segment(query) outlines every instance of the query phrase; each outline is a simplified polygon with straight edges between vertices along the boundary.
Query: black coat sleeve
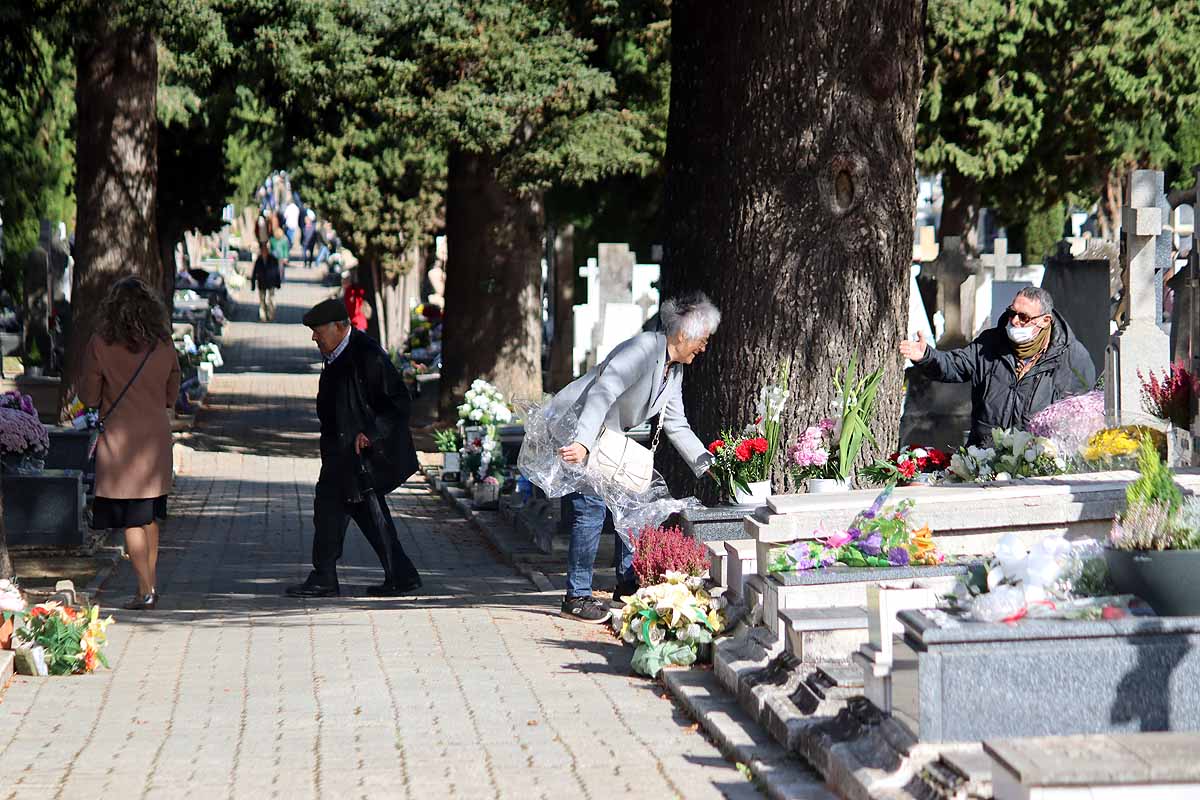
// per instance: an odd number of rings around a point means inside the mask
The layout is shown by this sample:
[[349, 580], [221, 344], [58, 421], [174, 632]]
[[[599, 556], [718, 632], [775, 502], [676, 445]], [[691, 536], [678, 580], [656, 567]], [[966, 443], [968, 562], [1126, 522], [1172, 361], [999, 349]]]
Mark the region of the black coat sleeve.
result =
[[363, 431], [372, 442], [381, 441], [388, 445], [396, 444], [399, 433], [407, 433], [410, 414], [410, 396], [399, 372], [380, 348], [373, 348], [365, 354], [362, 365], [366, 401], [372, 413], [368, 416], [367, 429]]
[[926, 375], [935, 381], [958, 383], [972, 381], [975, 375], [982, 345], [979, 338], [964, 347], [942, 352], [932, 347], [928, 347], [925, 358], [914, 365]]

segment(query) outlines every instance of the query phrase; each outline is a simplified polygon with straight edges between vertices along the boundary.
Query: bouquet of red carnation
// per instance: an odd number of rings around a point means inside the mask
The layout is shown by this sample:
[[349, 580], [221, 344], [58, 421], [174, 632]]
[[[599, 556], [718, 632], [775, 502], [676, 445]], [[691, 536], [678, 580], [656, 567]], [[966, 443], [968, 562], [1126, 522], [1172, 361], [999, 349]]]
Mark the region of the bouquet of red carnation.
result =
[[1179, 429], [1188, 429], [1190, 421], [1192, 396], [1198, 391], [1198, 380], [1185, 367], [1182, 361], [1176, 361], [1160, 378], [1151, 369], [1145, 377], [1139, 369], [1137, 374], [1141, 383], [1141, 394], [1144, 408], [1149, 414], [1170, 422]]
[[767, 438], [756, 434], [738, 436], [727, 430], [721, 438], [714, 441], [707, 447], [714, 457], [710, 470], [728, 498], [733, 499], [738, 488], [749, 493], [749, 483], [765, 480], [769, 477], [770, 463], [768, 459], [770, 444]]
[[950, 464], [950, 454], [935, 447], [916, 447], [906, 446], [884, 459], [878, 459], [871, 465], [863, 469], [860, 474], [871, 483], [906, 485], [919, 481], [918, 475], [932, 475], [947, 469]]

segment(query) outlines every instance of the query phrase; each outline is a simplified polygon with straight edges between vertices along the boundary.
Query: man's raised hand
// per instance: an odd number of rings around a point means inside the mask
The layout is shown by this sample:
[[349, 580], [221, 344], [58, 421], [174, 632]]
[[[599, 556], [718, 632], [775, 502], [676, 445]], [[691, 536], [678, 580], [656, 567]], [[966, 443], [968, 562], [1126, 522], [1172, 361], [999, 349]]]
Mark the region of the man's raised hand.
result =
[[915, 363], [920, 361], [925, 357], [928, 347], [922, 332], [917, 332], [917, 341], [902, 340], [899, 345], [899, 351], [902, 356]]

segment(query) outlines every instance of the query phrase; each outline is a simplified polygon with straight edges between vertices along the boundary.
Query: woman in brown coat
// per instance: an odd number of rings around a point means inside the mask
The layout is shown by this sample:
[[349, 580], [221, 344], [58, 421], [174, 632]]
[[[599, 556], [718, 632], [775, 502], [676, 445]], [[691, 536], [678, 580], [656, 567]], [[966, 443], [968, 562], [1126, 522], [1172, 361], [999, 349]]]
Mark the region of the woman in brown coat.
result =
[[159, 531], [157, 520], [166, 517], [166, 499], [172, 483], [172, 445], [170, 418], [180, 387], [180, 371], [176, 352], [172, 342], [168, 315], [161, 296], [139, 277], [125, 277], [114, 284], [100, 307], [96, 332], [87, 345], [79, 394], [84, 405], [97, 408], [104, 425], [96, 449], [96, 481], [92, 525], [94, 529], [124, 528], [126, 548], [138, 578], [138, 595], [127, 605], [126, 609], [153, 609], [157, 604], [156, 577]]

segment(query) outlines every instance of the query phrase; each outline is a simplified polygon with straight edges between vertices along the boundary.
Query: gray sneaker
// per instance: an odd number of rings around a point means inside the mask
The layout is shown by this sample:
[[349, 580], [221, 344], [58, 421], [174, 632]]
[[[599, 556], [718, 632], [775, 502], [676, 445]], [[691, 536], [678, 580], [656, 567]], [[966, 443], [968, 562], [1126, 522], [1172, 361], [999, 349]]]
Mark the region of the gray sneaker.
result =
[[561, 616], [587, 623], [598, 624], [607, 621], [611, 612], [601, 603], [592, 597], [567, 597], [563, 600], [561, 608]]

